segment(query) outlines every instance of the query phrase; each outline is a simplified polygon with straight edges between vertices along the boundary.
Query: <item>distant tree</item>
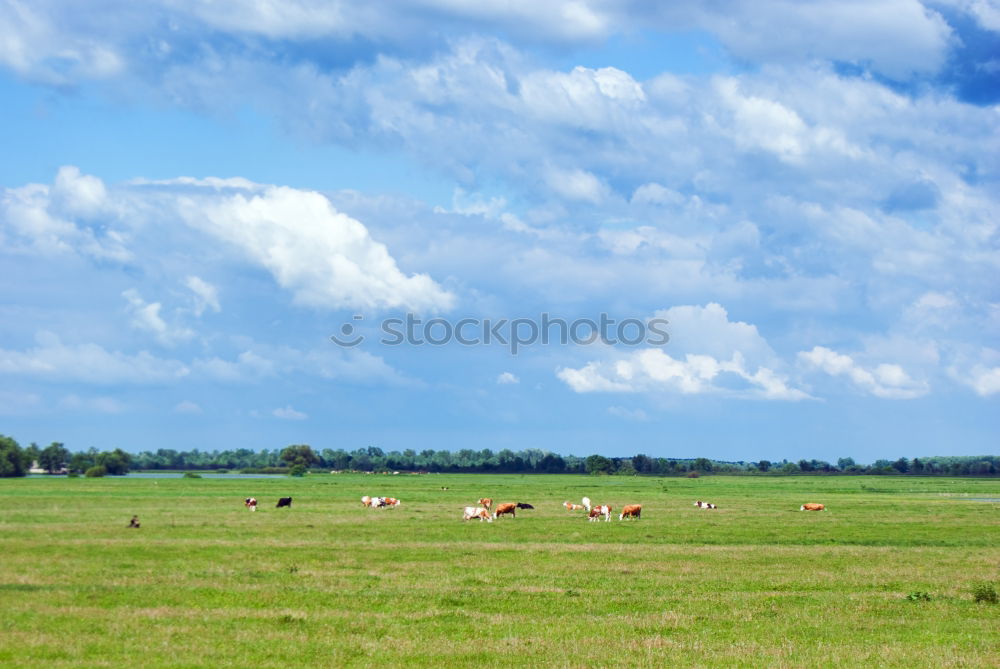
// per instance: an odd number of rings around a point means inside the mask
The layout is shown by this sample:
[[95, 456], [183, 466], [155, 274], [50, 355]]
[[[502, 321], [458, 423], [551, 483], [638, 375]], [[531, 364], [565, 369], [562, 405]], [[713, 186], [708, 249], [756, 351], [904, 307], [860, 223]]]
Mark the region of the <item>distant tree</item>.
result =
[[691, 469], [693, 470], [705, 473], [713, 471], [713, 464], [709, 459], [702, 457], [696, 459], [692, 462]]
[[124, 475], [129, 472], [131, 463], [131, 456], [120, 449], [115, 449], [112, 451], [99, 453], [96, 458], [96, 464], [104, 467], [107, 473], [113, 475]]
[[20, 446], [13, 438], [0, 435], [0, 477], [17, 477], [26, 476], [29, 463], [26, 462], [26, 456], [23, 450]]
[[308, 472], [308, 468], [303, 464], [297, 463], [290, 468], [289, 473], [291, 476], [300, 477], [304, 476]]
[[781, 473], [789, 474], [800, 473], [800, 468], [796, 463], [792, 462], [784, 462], [780, 468]]
[[654, 462], [652, 458], [643, 454], [637, 454], [631, 458], [633, 467], [640, 473], [647, 474], [652, 473], [654, 469]]
[[29, 446], [24, 448], [24, 456], [28, 466], [31, 467], [33, 463], [38, 462], [41, 451], [40, 447], [36, 443], [32, 442]]
[[62, 443], [54, 442], [41, 451], [38, 459], [40, 466], [44, 468], [51, 474], [58, 471], [69, 462], [70, 452], [66, 449]]
[[838, 459], [837, 464], [838, 468], [843, 471], [846, 471], [856, 466], [854, 459], [849, 457], [843, 457]]
[[906, 457], [901, 457], [890, 466], [894, 469], [900, 473], [906, 473], [909, 469], [909, 462]]
[[620, 461], [616, 469], [616, 475], [629, 476], [635, 476], [638, 472], [636, 469], [632, 460], [627, 458]]
[[612, 473], [614, 469], [614, 465], [613, 461], [606, 457], [598, 455], [591, 455], [586, 458], [585, 463], [586, 469], [588, 474], [608, 474]]
[[760, 460], [757, 464], [757, 468], [762, 472], [767, 472], [771, 468], [772, 464], [769, 460]]
[[87, 469], [84, 475], [89, 478], [95, 478], [104, 476], [108, 473], [106, 468], [102, 465], [97, 465], [91, 467]]
[[813, 471], [814, 468], [810, 462], [804, 459], [798, 462], [798, 466], [801, 471], [806, 472]]
[[290, 466], [301, 465], [307, 468], [312, 465], [317, 463], [321, 460], [309, 445], [290, 445], [281, 451], [280, 459], [285, 462]]

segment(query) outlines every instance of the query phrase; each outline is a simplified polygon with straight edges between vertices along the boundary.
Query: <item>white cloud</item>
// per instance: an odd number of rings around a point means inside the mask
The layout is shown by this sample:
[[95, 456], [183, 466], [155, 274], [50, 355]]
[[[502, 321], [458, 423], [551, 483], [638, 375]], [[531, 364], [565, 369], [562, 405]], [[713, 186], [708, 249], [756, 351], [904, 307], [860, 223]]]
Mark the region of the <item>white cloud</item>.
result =
[[158, 341], [167, 346], [173, 346], [181, 342], [187, 341], [194, 337], [195, 333], [187, 328], [176, 326], [169, 326], [160, 315], [162, 305], [158, 302], [146, 303], [136, 289], [128, 289], [122, 293], [129, 304], [129, 308], [132, 316], [131, 325], [138, 330], [153, 334]]
[[275, 417], [287, 420], [304, 420], [308, 418], [308, 414], [293, 409], [289, 404], [286, 407], [275, 409], [272, 413]]
[[545, 178], [547, 183], [556, 193], [570, 200], [577, 200], [597, 204], [607, 198], [609, 191], [607, 186], [591, 173], [581, 169], [565, 170], [553, 168], [547, 172]]
[[912, 399], [925, 395], [930, 391], [927, 382], [912, 379], [901, 366], [895, 364], [881, 363], [872, 368], [866, 368], [856, 363], [853, 358], [822, 346], [816, 346], [811, 351], [798, 353], [798, 359], [808, 367], [818, 369], [832, 376], [845, 376], [860, 390], [878, 397], [890, 399]]
[[198, 415], [203, 413], [203, 409], [195, 402], [188, 400], [183, 400], [174, 406], [172, 410], [176, 413], [185, 414], [191, 414]]
[[191, 275], [186, 278], [184, 283], [194, 294], [195, 305], [194, 310], [195, 315], [200, 317], [207, 308], [217, 313], [221, 311], [217, 287], [211, 284], [197, 276]]
[[670, 342], [666, 345], [675, 355], [670, 355], [660, 348], [647, 348], [623, 354], [610, 350], [607, 360], [590, 362], [580, 368], [560, 368], [556, 375], [576, 392], [676, 392], [684, 395], [717, 394], [734, 397], [783, 400], [798, 400], [810, 398], [808, 394], [791, 386], [787, 378], [775, 370], [781, 362], [754, 326], [743, 322], [731, 322], [725, 309], [716, 302], [703, 307], [694, 305], [680, 306], [657, 312], [655, 317], [667, 319]]
[[71, 394], [62, 398], [59, 403], [59, 407], [67, 410], [96, 413], [113, 414], [117, 414], [121, 413], [125, 410], [125, 406], [120, 402], [113, 398], [100, 396], [96, 397], [81, 397], [75, 394]]
[[110, 352], [96, 344], [66, 345], [53, 333], [42, 332], [37, 337], [37, 347], [23, 351], [0, 349], [0, 374], [35, 377], [62, 382], [78, 382], [95, 384], [148, 383], [159, 383], [175, 381], [185, 377], [191, 372], [187, 366], [177, 361], [157, 358], [144, 350], [134, 355], [116, 351]]
[[502, 385], [515, 384], [519, 384], [521, 380], [517, 376], [510, 372], [502, 372], [497, 378], [496, 383]]
[[189, 225], [238, 248], [248, 258], [266, 268], [280, 285], [293, 293], [295, 301], [306, 306], [326, 308], [406, 308], [420, 310], [448, 310], [456, 298], [425, 274], [407, 275], [400, 271], [384, 244], [374, 241], [362, 223], [338, 211], [319, 193], [278, 186], [256, 186], [250, 189], [228, 188], [222, 193], [199, 183], [197, 188], [176, 197], [175, 204], [179, 213]]
[[647, 421], [649, 418], [645, 411], [641, 409], [630, 409], [618, 406], [612, 406], [607, 409], [609, 414], [631, 421]]

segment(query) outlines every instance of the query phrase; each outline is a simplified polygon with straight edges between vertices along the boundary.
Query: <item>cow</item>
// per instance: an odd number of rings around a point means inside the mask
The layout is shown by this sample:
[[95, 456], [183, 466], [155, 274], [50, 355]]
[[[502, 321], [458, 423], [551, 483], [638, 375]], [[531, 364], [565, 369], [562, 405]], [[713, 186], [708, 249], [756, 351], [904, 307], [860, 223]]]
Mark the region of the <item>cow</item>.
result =
[[637, 504], [627, 505], [623, 508], [621, 513], [619, 519], [622, 520], [626, 517], [634, 518], [639, 519], [641, 515], [642, 506]]
[[520, 502], [516, 504], [516, 508], [521, 509], [534, 509], [534, 506], [528, 503], [520, 503]]
[[137, 515], [133, 515], [128, 526], [128, 528], [140, 528], [140, 523], [138, 519]]
[[582, 506], [589, 512], [591, 509], [591, 501], [589, 497], [583, 497], [582, 500]]
[[592, 522], [599, 521], [601, 516], [603, 516], [606, 522], [610, 521], [610, 517], [612, 508], [610, 505], [598, 505], [591, 508], [588, 515], [588, 519]]
[[372, 506], [373, 502], [372, 498], [370, 496], [366, 495], [361, 497], [361, 501], [364, 507], [369, 508]]
[[392, 507], [396, 507], [400, 505], [400, 500], [396, 498], [389, 497], [385, 498], [380, 498], [383, 506]]
[[566, 500], [563, 505], [570, 512], [584, 509], [585, 507], [581, 505], [572, 503]]
[[245, 498], [245, 506], [251, 511], [256, 511], [257, 505], [257, 500], [251, 496], [250, 498]]
[[813, 503], [805, 503], [800, 507], [800, 511], [821, 511], [825, 510], [825, 506], [823, 504]]
[[716, 505], [708, 502], [696, 501], [694, 504], [694, 506], [704, 509], [717, 509]]
[[481, 498], [478, 500], [478, 504], [482, 505], [485, 509], [490, 510], [494, 501], [490, 498]]
[[516, 511], [517, 505], [514, 503], [502, 503], [497, 506], [493, 513], [494, 520], [505, 514], [510, 514], [511, 516], [516, 518]]
[[473, 507], [465, 507], [463, 516], [463, 520], [466, 521], [477, 517], [481, 522], [485, 520], [492, 523], [493, 519], [488, 509], [480, 507]]
[[290, 509], [292, 502], [292, 497], [281, 497], [277, 503], [276, 508], [289, 507]]

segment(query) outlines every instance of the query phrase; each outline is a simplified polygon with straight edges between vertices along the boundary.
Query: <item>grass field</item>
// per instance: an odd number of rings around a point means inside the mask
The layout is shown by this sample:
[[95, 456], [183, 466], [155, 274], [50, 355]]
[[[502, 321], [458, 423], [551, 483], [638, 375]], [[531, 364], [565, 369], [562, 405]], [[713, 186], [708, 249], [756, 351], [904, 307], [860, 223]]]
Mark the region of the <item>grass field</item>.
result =
[[[974, 602], [970, 588], [986, 580], [1000, 591], [1000, 480], [864, 477], [796, 478], [704, 477], [699, 479], [481, 475], [313, 475], [300, 479], [0, 479], [0, 665], [18, 667], [241, 667], [370, 666], [487, 667], [566, 666], [1000, 667], [1000, 605]], [[586, 495], [601, 504], [643, 503], [642, 520], [593, 524], [560, 504]], [[461, 508], [482, 496], [532, 503], [536, 508], [490, 524], [461, 521]], [[399, 496], [399, 509], [366, 510], [359, 502], [361, 494]], [[808, 500], [827, 504], [826, 512], [798, 512]], [[250, 514], [241, 503], [249, 495], [260, 499], [260, 511]], [[696, 498], [719, 504], [716, 512], [695, 509]], [[274, 509], [278, 496], [293, 496], [292, 509]], [[139, 530], [125, 529], [133, 513], [143, 522]], [[907, 600], [915, 592], [927, 592], [931, 599]]]

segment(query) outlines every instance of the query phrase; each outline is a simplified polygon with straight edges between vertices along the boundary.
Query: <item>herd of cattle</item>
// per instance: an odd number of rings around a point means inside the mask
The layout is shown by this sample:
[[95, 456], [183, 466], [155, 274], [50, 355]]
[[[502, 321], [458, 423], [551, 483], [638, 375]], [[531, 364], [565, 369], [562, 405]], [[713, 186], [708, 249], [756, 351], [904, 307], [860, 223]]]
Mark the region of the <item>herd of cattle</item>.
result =
[[[500, 503], [494, 509], [492, 498], [480, 498], [475, 506], [465, 506], [463, 513], [463, 521], [477, 519], [481, 521], [492, 522], [505, 514], [515, 518], [517, 509], [534, 509], [533, 505], [521, 502]], [[583, 497], [580, 504], [565, 501], [562, 506], [570, 512], [586, 510], [589, 522], [599, 521], [602, 517], [606, 523], [611, 520], [612, 508], [609, 504], [593, 505], [588, 497]], [[362, 505], [367, 508], [398, 507], [401, 503], [399, 499], [391, 497], [374, 497], [366, 495], [361, 498]], [[630, 504], [623, 507], [618, 520], [629, 518], [637, 519], [641, 518], [642, 504]], [[826, 506], [816, 503], [805, 503], [800, 507], [800, 511], [824, 511]], [[719, 508], [713, 503], [699, 500], [694, 502], [694, 506], [702, 509], [713, 510]], [[257, 498], [249, 497], [243, 502], [250, 511], [257, 511]], [[275, 508], [291, 507], [292, 497], [283, 497], [278, 500]], [[139, 527], [137, 522], [134, 526]]]

